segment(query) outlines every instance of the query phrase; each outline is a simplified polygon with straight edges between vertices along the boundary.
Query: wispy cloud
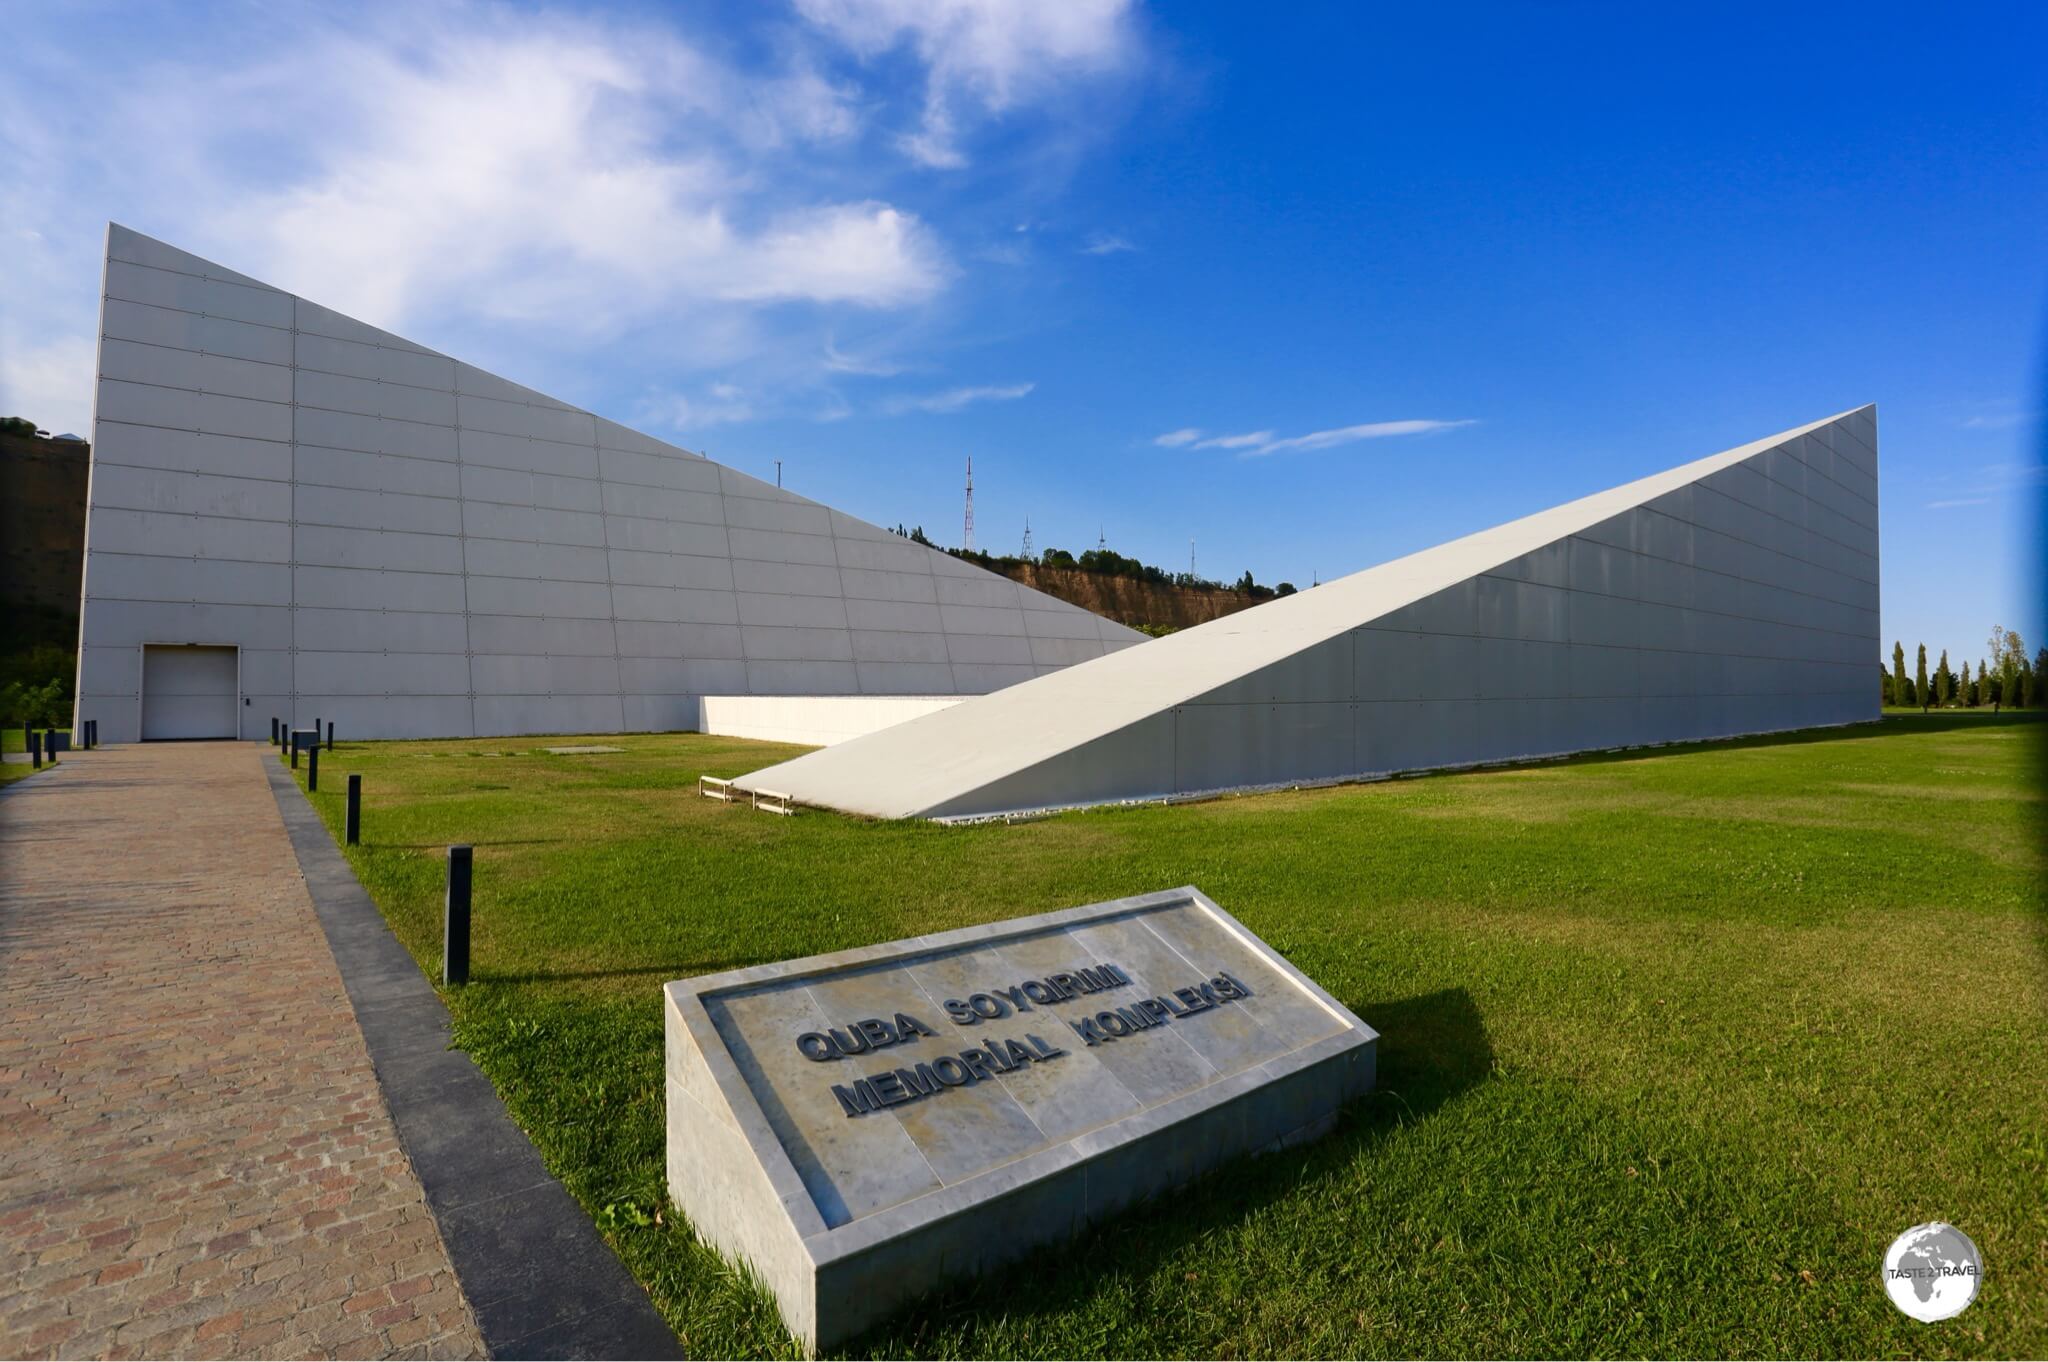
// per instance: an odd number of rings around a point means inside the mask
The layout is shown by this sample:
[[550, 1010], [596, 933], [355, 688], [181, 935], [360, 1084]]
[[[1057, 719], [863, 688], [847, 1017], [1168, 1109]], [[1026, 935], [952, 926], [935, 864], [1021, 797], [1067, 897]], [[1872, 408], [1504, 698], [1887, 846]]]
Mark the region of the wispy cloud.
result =
[[113, 42], [115, 20], [84, 11], [9, 26], [19, 57], [68, 98], [52, 102], [21, 83], [0, 84], [0, 271], [11, 283], [0, 317], [0, 390], [9, 406], [68, 428], [84, 426], [90, 402], [91, 305], [100, 268], [96, 219], [111, 217], [290, 290], [535, 381], [557, 360], [631, 333], [642, 361], [627, 380], [583, 378], [621, 392], [661, 374], [694, 414], [710, 399], [688, 376], [744, 370], [758, 414], [811, 408], [834, 374], [900, 372], [893, 361], [819, 346], [838, 317], [900, 317], [899, 336], [932, 335], [932, 303], [953, 292], [971, 261], [926, 214], [946, 211], [943, 195], [907, 207], [890, 176], [905, 172], [886, 137], [905, 126], [891, 99], [914, 66], [910, 118], [929, 162], [964, 161], [996, 120], [1057, 109], [1075, 78], [1111, 75], [1141, 51], [1126, 0], [1067, 0], [1051, 6], [804, 0], [796, 15], [753, 23], [747, 43], [702, 38], [711, 22], [467, 0], [424, 6], [374, 0], [346, 12], [297, 7], [139, 17]]
[[824, 367], [831, 372], [863, 376], [888, 377], [904, 372], [904, 366], [887, 361], [848, 354], [839, 350], [829, 336], [824, 343]]
[[1197, 441], [1194, 447], [1198, 449], [1215, 448], [1238, 450], [1264, 448], [1275, 439], [1274, 431], [1266, 430], [1211, 437]]
[[1471, 420], [1437, 420], [1415, 419], [1358, 424], [1281, 438], [1272, 429], [1206, 437], [1199, 428], [1183, 428], [1157, 436], [1152, 443], [1168, 448], [1221, 449], [1236, 451], [1240, 457], [1256, 457], [1297, 450], [1319, 450], [1365, 440], [1432, 433], [1477, 424]]
[[1083, 254], [1099, 256], [1136, 250], [1136, 245], [1121, 235], [1097, 232], [1091, 235], [1080, 249]]
[[900, 414], [912, 411], [935, 413], [953, 413], [977, 403], [1015, 400], [1025, 396], [1034, 390], [1036, 384], [1027, 382], [1013, 385], [992, 385], [961, 387], [924, 395], [906, 395], [888, 399], [880, 407], [885, 413]]
[[652, 427], [665, 427], [676, 431], [699, 430], [718, 425], [740, 423], [752, 420], [756, 412], [742, 390], [729, 383], [714, 383], [701, 396], [660, 389], [646, 396], [635, 406], [634, 417], [640, 424]]
[[898, 139], [902, 148], [915, 161], [934, 168], [958, 168], [969, 163], [963, 140], [967, 124], [977, 116], [995, 115], [1019, 103], [1041, 99], [1067, 81], [1116, 69], [1134, 56], [1135, 41], [1129, 0], [1056, 0], [1052, 3], [1001, 4], [975, 0], [796, 0], [800, 14], [862, 58], [876, 58], [907, 45], [922, 59], [927, 71], [919, 126]]
[[1961, 428], [1972, 430], [2009, 430], [2032, 424], [2038, 417], [2039, 413], [2028, 410], [2015, 410], [2003, 412], [1974, 415], [1960, 422]]
[[1992, 501], [1990, 497], [1971, 497], [1930, 501], [1926, 505], [1927, 510], [1940, 510], [1987, 505]]

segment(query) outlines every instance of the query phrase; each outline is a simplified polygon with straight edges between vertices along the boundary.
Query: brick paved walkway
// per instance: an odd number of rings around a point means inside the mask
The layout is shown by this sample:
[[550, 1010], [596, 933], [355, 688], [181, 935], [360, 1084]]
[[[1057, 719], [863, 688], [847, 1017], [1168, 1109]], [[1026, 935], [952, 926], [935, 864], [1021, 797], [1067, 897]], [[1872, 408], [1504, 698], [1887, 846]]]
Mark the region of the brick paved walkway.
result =
[[262, 768], [265, 746], [224, 743], [115, 747], [75, 756], [0, 797], [0, 1356], [482, 1356], [482, 1343], [417, 1180], [405, 1159]]

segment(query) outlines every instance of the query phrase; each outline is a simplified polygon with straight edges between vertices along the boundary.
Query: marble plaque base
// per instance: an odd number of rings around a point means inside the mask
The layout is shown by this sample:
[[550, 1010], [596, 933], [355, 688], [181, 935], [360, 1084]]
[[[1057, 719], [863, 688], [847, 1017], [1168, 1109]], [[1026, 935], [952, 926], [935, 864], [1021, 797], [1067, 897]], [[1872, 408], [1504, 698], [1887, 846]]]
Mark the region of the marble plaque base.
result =
[[1190, 887], [833, 954], [666, 984], [667, 1178], [672, 1198], [705, 1240], [750, 1266], [774, 1293], [789, 1328], [811, 1349], [831, 1347], [948, 1280], [984, 1272], [1246, 1152], [1282, 1146], [1324, 1133], [1342, 1104], [1372, 1088], [1377, 1034], [1200, 892]]

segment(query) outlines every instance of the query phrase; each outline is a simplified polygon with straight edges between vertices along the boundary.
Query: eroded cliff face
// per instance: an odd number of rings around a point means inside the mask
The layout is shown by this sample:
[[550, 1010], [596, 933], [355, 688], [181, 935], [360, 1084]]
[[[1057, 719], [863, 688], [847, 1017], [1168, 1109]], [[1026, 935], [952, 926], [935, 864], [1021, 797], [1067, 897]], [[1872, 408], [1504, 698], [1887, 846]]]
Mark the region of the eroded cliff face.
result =
[[1233, 591], [1186, 588], [1070, 568], [1050, 568], [1028, 563], [1002, 565], [999, 569], [1018, 582], [1131, 627], [1184, 629], [1260, 603], [1249, 595]]

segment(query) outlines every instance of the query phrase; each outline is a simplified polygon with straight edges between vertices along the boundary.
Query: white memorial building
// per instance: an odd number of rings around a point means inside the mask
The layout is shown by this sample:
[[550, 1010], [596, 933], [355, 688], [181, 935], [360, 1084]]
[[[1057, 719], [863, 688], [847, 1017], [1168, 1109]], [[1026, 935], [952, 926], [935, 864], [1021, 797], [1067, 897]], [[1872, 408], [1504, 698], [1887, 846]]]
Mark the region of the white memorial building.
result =
[[324, 718], [350, 738], [392, 738], [694, 729], [823, 742], [1018, 682], [1142, 641], [1141, 634], [979, 568], [113, 224], [107, 242], [81, 617], [77, 717], [98, 720], [101, 740], [267, 737], [272, 716], [303, 726]]
[[736, 783], [807, 803], [881, 817], [981, 818], [1065, 807], [1373, 778], [1397, 773], [1869, 721], [1880, 715], [1878, 501], [1875, 407], [1865, 406], [1630, 483], [757, 772]]

